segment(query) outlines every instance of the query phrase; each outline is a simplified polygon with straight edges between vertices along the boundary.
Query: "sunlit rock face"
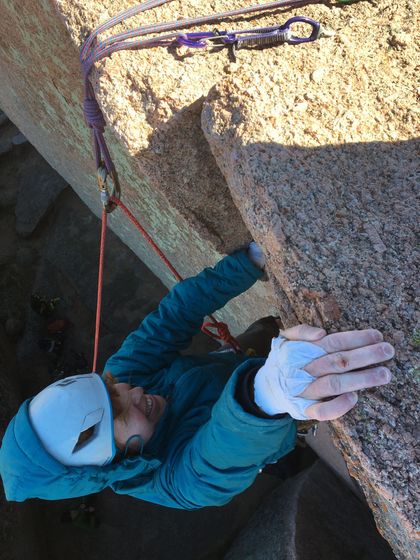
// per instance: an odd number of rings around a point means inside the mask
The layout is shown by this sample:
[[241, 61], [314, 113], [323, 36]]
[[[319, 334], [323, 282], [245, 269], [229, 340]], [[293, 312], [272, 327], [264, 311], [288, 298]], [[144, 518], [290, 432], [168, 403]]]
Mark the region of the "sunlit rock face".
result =
[[[122, 199], [151, 234], [182, 276], [189, 276], [214, 263], [224, 254], [248, 242], [251, 238], [233, 201], [225, 181], [212, 155], [201, 128], [201, 109], [203, 100], [227, 63], [226, 52], [213, 55], [203, 52], [191, 57], [176, 56], [165, 49], [118, 53], [98, 64], [91, 77], [107, 124], [106, 139], [122, 185]], [[101, 209], [91, 147], [90, 132], [84, 121], [82, 110], [83, 92], [78, 50], [91, 29], [114, 14], [129, 6], [129, 2], [63, 2], [45, 1], [35, 4], [25, 0], [18, 6], [11, 2], [2, 2], [0, 29], [0, 106], [44, 157], [71, 185], [88, 206], [98, 215]], [[273, 293], [268, 283], [260, 283], [247, 294], [237, 299], [218, 317], [229, 321], [232, 331], [237, 333], [256, 318], [276, 311]], [[172, 274], [122, 215], [116, 211], [110, 217], [110, 226], [168, 286], [174, 285]], [[156, 10], [156, 15], [144, 15], [142, 20], [151, 22], [151, 18], [174, 19], [179, 16], [179, 7], [174, 4]], [[183, 6], [186, 16], [199, 11], [203, 6]], [[134, 18], [124, 26], [139, 26], [141, 18]]]

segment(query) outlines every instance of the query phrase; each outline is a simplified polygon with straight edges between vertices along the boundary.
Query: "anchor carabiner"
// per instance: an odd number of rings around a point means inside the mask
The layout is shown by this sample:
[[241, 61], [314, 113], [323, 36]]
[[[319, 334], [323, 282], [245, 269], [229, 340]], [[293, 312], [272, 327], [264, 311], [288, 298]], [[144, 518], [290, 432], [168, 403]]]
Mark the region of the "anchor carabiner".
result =
[[[320, 23], [310, 18], [302, 16], [296, 16], [291, 18], [281, 25], [244, 30], [203, 32], [184, 33], [177, 36], [175, 40], [176, 45], [181, 45], [193, 48], [204, 48], [208, 46], [228, 46], [237, 49], [248, 47], [256, 47], [267, 46], [286, 43], [291, 44], [299, 44], [315, 41], [323, 35], [323, 30]], [[299, 23], [311, 26], [311, 32], [308, 36], [300, 37], [292, 33], [292, 26]]]
[[296, 16], [291, 18], [284, 24], [284, 28], [292, 31], [291, 26], [295, 23], [303, 23], [313, 27], [310, 35], [306, 37], [299, 37], [291, 34], [289, 39], [286, 41], [290, 44], [299, 44], [303, 43], [312, 42], [320, 38], [322, 27], [320, 23], [310, 18], [303, 16]]
[[[321, 24], [310, 18], [302, 16], [295, 16], [286, 21], [283, 25], [261, 28], [257, 28], [249, 30], [241, 30], [229, 32], [225, 40], [226, 44], [234, 44], [236, 49], [251, 47], [260, 47], [286, 43], [294, 45], [304, 43], [316, 41], [320, 37], [321, 29]], [[311, 26], [311, 31], [310, 35], [303, 37], [296, 36], [292, 32], [292, 26], [297, 23], [301, 23]]]

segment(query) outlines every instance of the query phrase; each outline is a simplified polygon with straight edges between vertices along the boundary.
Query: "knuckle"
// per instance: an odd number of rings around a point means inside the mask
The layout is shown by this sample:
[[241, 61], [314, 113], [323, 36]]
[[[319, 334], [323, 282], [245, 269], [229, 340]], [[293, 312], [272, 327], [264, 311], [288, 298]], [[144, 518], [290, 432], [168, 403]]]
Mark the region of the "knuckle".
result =
[[327, 379], [327, 389], [332, 395], [336, 395], [341, 393], [342, 391], [342, 385], [341, 381], [339, 377], [335, 375], [329, 375]]
[[334, 344], [334, 343], [331, 337], [333, 335], [329, 335], [329, 336], [325, 338], [326, 339], [322, 341], [322, 346], [324, 350], [328, 353], [331, 353], [335, 351]]
[[328, 336], [326, 342], [326, 347], [327, 345], [326, 351], [330, 353], [335, 353], [339, 352], [340, 348], [341, 348], [339, 335], [338, 337], [337, 334], [333, 334]]
[[339, 352], [333, 355], [333, 364], [340, 372], [340, 370], [344, 370], [348, 367], [349, 363], [349, 361], [345, 354]]

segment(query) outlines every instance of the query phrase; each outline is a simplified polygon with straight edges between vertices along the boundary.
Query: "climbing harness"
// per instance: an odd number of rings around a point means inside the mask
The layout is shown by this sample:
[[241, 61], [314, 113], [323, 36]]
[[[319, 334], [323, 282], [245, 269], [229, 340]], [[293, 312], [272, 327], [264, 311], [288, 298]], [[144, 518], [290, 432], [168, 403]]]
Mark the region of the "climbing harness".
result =
[[[120, 207], [129, 219], [169, 268], [179, 282], [182, 278], [150, 236], [120, 200], [121, 190], [116, 170], [104, 138], [105, 120], [94, 94], [94, 90], [89, 78], [91, 70], [96, 62], [119, 51], [155, 47], [183, 46], [192, 48], [217, 47], [230, 47], [233, 57], [236, 50], [251, 47], [262, 47], [286, 43], [293, 44], [308, 43], [326, 35], [318, 22], [306, 17], [292, 17], [283, 25], [255, 28], [248, 30], [197, 32], [182, 33], [178, 30], [200, 24], [207, 24], [220, 21], [230, 17], [266, 11], [284, 7], [300, 6], [310, 2], [303, 0], [278, 0], [258, 5], [253, 5], [215, 14], [163, 23], [151, 24], [116, 34], [101, 41], [97, 40], [100, 34], [129, 18], [137, 14], [164, 4], [173, 0], [147, 0], [142, 3], [118, 14], [95, 29], [84, 42], [80, 55], [84, 85], [84, 113], [86, 122], [92, 132], [93, 148], [97, 172], [97, 179], [102, 205], [102, 222], [98, 280], [98, 287], [93, 366], [92, 370], [96, 372], [98, 350], [102, 295], [102, 285], [107, 219], [107, 214]], [[239, 344], [230, 333], [226, 324], [216, 320], [212, 315], [210, 321], [203, 324], [202, 331], [213, 338], [220, 340], [232, 346], [236, 352], [242, 352]], [[296, 24], [304, 24], [310, 26], [310, 34], [302, 37], [293, 34], [292, 27]], [[142, 38], [146, 35], [160, 33], [169, 32], [163, 35]], [[216, 335], [211, 329], [217, 329]]]

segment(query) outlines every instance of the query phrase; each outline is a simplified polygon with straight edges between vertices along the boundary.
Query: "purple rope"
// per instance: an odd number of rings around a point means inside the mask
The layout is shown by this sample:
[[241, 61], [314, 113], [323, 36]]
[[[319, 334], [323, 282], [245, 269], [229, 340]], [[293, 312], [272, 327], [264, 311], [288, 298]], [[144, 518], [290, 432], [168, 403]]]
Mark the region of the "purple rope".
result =
[[106, 125], [104, 117], [98, 103], [95, 98], [85, 98], [84, 103], [84, 115], [89, 127], [100, 130], [104, 132], [105, 125]]
[[118, 13], [109, 20], [96, 28], [83, 43], [80, 55], [84, 84], [85, 97], [83, 106], [85, 119], [92, 132], [92, 139], [97, 169], [103, 160], [108, 172], [114, 171], [115, 167], [113, 163], [104, 138], [104, 131], [106, 124], [103, 114], [96, 100], [93, 88], [89, 79], [90, 73], [94, 63], [119, 51], [170, 45], [179, 36], [179, 32], [144, 39], [130, 40], [144, 35], [166, 31], [177, 30], [195, 25], [214, 22], [234, 16], [272, 10], [281, 7], [294, 6], [311, 3], [317, 0], [277, 0], [210, 15], [184, 19], [163, 23], [147, 25], [114, 35], [102, 41], [98, 41], [98, 35], [131, 17], [145, 11], [167, 3], [173, 0], [146, 0], [146, 1], [125, 11]]

